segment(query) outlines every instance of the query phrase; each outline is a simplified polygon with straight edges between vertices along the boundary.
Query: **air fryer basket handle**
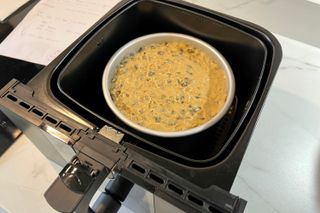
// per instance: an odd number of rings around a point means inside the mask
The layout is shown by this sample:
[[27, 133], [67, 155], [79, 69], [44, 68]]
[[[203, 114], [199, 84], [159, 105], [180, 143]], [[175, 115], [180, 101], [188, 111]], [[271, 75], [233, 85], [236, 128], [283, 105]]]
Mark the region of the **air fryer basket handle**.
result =
[[98, 171], [94, 171], [88, 167], [85, 167], [83, 164], [79, 163], [78, 159], [75, 157], [72, 162], [66, 165], [52, 184], [47, 190], [44, 195], [47, 201], [51, 207], [60, 212], [71, 213], [71, 212], [84, 213], [93, 212], [89, 208], [89, 204], [93, 196], [96, 191], [108, 174], [108, 170], [104, 168]]
[[121, 206], [121, 202], [123, 202], [126, 198], [134, 185], [133, 183], [125, 178], [118, 174], [115, 178], [115, 179], [109, 181], [105, 189], [105, 192], [102, 192], [94, 204], [92, 208], [93, 212], [98, 213], [117, 213]]
[[121, 206], [121, 202], [124, 201], [131, 190], [134, 184], [130, 181], [119, 175], [116, 176], [115, 179], [109, 181], [105, 189], [105, 192], [102, 192], [91, 209], [89, 204], [94, 194], [108, 174], [108, 169], [102, 167], [102, 169], [98, 171], [86, 166], [79, 161], [78, 157], [74, 157], [73, 160], [64, 167], [57, 178], [45, 193], [45, 197], [48, 203], [56, 210], [60, 212], [65, 212], [72, 213], [70, 212], [85, 213], [117, 213]]

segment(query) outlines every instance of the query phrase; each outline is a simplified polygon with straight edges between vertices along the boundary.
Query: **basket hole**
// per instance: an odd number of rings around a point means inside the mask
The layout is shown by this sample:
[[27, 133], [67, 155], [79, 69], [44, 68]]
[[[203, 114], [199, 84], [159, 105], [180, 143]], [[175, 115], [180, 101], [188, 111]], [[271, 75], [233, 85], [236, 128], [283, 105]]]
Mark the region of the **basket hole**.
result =
[[131, 165], [132, 168], [142, 174], [145, 174], [146, 170], [140, 166], [134, 163]]
[[192, 195], [188, 195], [188, 200], [194, 203], [195, 204], [200, 205], [198, 206], [203, 206], [203, 201], [199, 199]]
[[209, 212], [213, 212], [212, 213], [216, 212], [216, 210], [213, 206], [209, 206], [208, 208]]
[[163, 184], [164, 182], [164, 180], [158, 176], [152, 173], [151, 172], [149, 176], [150, 178], [151, 179], [156, 182], [160, 184]]
[[92, 163], [91, 163], [87, 161], [85, 161], [85, 164], [92, 167], [93, 166]]
[[7, 94], [7, 98], [14, 102], [16, 102], [18, 99], [14, 96], [9, 94], [8, 96]]
[[37, 109], [33, 109], [32, 112], [38, 116], [41, 117], [45, 114]]
[[53, 118], [49, 116], [48, 115], [45, 119], [49, 122], [53, 124], [56, 124], [57, 122], [58, 121]]
[[172, 184], [168, 184], [168, 188], [173, 192], [174, 192], [179, 195], [181, 196], [183, 194], [183, 190], [176, 186]]
[[60, 128], [67, 132], [71, 132], [72, 129], [68, 126], [62, 123], [62, 124], [59, 125]]
[[21, 102], [18, 104], [26, 109], [29, 109], [30, 107], [30, 105], [24, 102]]

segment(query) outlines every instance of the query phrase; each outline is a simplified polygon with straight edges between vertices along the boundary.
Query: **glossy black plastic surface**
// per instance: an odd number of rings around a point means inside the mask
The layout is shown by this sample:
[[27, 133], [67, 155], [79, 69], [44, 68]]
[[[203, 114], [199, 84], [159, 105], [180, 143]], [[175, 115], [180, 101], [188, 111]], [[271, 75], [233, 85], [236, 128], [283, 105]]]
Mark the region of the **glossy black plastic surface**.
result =
[[[241, 124], [259, 87], [262, 76], [266, 71], [264, 69], [268, 52], [263, 42], [253, 34], [249, 34], [244, 30], [222, 22], [218, 18], [207, 16], [194, 10], [185, 8], [159, 1], [141, 1], [129, 6], [116, 15], [112, 20], [106, 23], [85, 43], [80, 50], [60, 72], [58, 81], [51, 84], [58, 84], [60, 91], [56, 91], [57, 97], [66, 96], [71, 100], [69, 107], [80, 112], [84, 109], [91, 112], [91, 116], [85, 118], [93, 122], [97, 117], [101, 121], [117, 127], [127, 133], [127, 140], [140, 146], [149, 148], [156, 152], [160, 151], [170, 157], [186, 162], [207, 162], [216, 159], [232, 138], [232, 134]], [[112, 54], [124, 44], [137, 37], [155, 32], [177, 32], [194, 36], [207, 42], [219, 50], [229, 62], [233, 70], [236, 81], [236, 95], [238, 99], [237, 111], [233, 120], [229, 120], [232, 124], [232, 128], [224, 138], [216, 138], [217, 132], [213, 127], [201, 133], [191, 136], [180, 138], [165, 138], [150, 136], [139, 132], [128, 127], [115, 116], [108, 107], [103, 96], [101, 84], [101, 79], [105, 66]]]

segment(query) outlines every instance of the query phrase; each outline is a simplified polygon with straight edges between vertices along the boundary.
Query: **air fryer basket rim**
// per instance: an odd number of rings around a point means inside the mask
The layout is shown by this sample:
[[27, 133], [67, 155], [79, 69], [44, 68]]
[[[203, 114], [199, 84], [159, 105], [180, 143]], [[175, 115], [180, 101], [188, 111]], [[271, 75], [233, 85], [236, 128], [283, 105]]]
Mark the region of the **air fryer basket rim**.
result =
[[[196, 160], [196, 162], [202, 163], [214, 160], [215, 159], [219, 156], [218, 155], [222, 153], [226, 146], [227, 148], [228, 144], [227, 142], [217, 155], [212, 158], [207, 159], [203, 160]], [[101, 118], [105, 121], [106, 121], [105, 119], [95, 113], [90, 110], [91, 109], [86, 108], [87, 111], [88, 111], [95, 114], [95, 116], [99, 117], [101, 120]], [[65, 95], [65, 96], [70, 98], [70, 100], [74, 99], [71, 97], [62, 90], [59, 90]], [[62, 71], [59, 76], [60, 79], [64, 73]], [[242, 123], [245, 118], [245, 116], [243, 116], [242, 120], [240, 122]], [[84, 106], [83, 106], [79, 103], [77, 104], [83, 108], [85, 108]], [[141, 1], [132, 1], [134, 2], [132, 3], [137, 3]], [[257, 38], [262, 44], [264, 44], [261, 40]], [[178, 156], [184, 158], [184, 156], [180, 156], [182, 155]], [[82, 46], [79, 51], [80, 52], [82, 47], [84, 46]], [[61, 89], [60, 84], [58, 85], [60, 88]], [[74, 100], [72, 101], [76, 102], [78, 101]], [[234, 135], [236, 132], [237, 131], [234, 131]], [[249, 103], [251, 104], [254, 102]], [[258, 90], [254, 91], [257, 92], [257, 91]], [[248, 112], [249, 111], [245, 112], [248, 113]], [[157, 2], [159, 1], [154, 1]], [[152, 2], [154, 2], [153, 0]], [[113, 18], [115, 18], [114, 16]], [[260, 31], [259, 33], [261, 33]], [[251, 36], [253, 36], [252, 34]], [[231, 136], [230, 138], [232, 138]], [[142, 1], [143, 2], [144, 0]]]

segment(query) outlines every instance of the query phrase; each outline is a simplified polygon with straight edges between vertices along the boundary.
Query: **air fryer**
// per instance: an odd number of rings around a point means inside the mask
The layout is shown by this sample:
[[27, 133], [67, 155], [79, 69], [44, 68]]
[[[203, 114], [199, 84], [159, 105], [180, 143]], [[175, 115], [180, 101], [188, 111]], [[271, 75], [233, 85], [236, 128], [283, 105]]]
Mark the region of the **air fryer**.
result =
[[[246, 201], [229, 193], [232, 184], [244, 154], [258, 116], [281, 59], [281, 47], [273, 35], [260, 27], [238, 19], [184, 2], [172, 0], [124, 0], [118, 4], [59, 56], [26, 84], [13, 80], [0, 90], [0, 107], [25, 133], [48, 158], [62, 165], [69, 161], [45, 195], [50, 205], [58, 211], [71, 212], [75, 210], [79, 212], [98, 211], [98, 203], [93, 209], [88, 208], [88, 203], [97, 188], [108, 174], [112, 173], [125, 185], [138, 184], [187, 212], [243, 212]], [[236, 91], [234, 101], [227, 114], [217, 124], [206, 130], [194, 135], [177, 138], [163, 138], [144, 134], [131, 128], [116, 117], [108, 107], [103, 97], [101, 80], [104, 69], [110, 57], [124, 44], [137, 37], [158, 32], [171, 32], [187, 34], [202, 39], [220, 51], [232, 67], [236, 83]], [[110, 186], [99, 200], [107, 203], [107, 194], [117, 193]], [[117, 206], [125, 199], [124, 195], [113, 204]], [[115, 181], [117, 187], [121, 185]]]

